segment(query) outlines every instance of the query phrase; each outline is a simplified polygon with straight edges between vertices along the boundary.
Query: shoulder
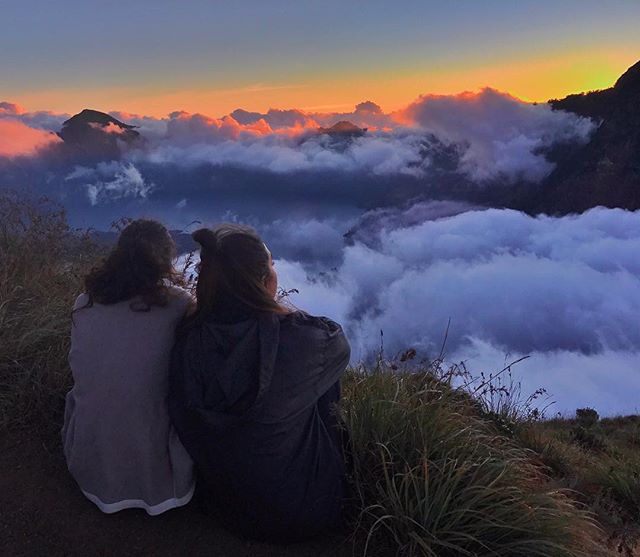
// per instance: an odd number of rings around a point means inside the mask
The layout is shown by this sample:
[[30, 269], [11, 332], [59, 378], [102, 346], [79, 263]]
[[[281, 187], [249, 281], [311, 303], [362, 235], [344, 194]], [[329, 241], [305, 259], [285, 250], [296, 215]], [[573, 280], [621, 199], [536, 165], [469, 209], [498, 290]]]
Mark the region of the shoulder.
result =
[[76, 299], [73, 305], [73, 311], [86, 307], [89, 302], [89, 296], [85, 293], [81, 293]]
[[325, 363], [336, 361], [348, 361], [350, 356], [350, 345], [340, 324], [327, 317], [310, 315], [304, 312], [298, 311], [282, 317], [280, 328], [280, 343], [283, 353], [294, 355], [295, 359], [302, 361], [307, 357], [312, 360], [318, 358]]
[[168, 287], [169, 298], [171, 303], [176, 305], [183, 309], [185, 309], [195, 302], [193, 295], [187, 290], [177, 286], [173, 285]]
[[296, 311], [281, 317], [281, 330], [301, 333], [301, 334], [324, 339], [344, 335], [341, 325], [327, 317], [323, 316], [314, 316], [302, 311]]

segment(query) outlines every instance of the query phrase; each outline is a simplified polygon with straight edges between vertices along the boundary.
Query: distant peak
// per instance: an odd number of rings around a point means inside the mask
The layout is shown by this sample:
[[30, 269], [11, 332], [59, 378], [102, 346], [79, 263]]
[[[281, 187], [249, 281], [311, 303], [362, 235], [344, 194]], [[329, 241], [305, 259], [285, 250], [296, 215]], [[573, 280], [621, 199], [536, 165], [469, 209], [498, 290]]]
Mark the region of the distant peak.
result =
[[124, 123], [106, 113], [90, 109], [85, 109], [63, 123], [62, 128], [58, 135], [62, 138], [66, 145], [88, 156], [104, 159], [111, 158], [115, 159], [120, 156], [125, 145], [139, 144], [142, 139], [139, 132], [135, 131], [135, 126]]
[[333, 135], [331, 134], [354, 135], [362, 135], [368, 130], [365, 128], [361, 128], [352, 123], [348, 121], [340, 121], [328, 128], [324, 128], [322, 127], [318, 129], [318, 133]]
[[75, 124], [92, 124], [90, 123], [98, 124], [104, 127], [108, 126], [110, 124], [116, 125], [124, 130], [132, 129], [136, 126], [126, 124], [107, 114], [93, 109], [83, 109], [81, 112], [75, 115], [63, 123], [63, 128]]

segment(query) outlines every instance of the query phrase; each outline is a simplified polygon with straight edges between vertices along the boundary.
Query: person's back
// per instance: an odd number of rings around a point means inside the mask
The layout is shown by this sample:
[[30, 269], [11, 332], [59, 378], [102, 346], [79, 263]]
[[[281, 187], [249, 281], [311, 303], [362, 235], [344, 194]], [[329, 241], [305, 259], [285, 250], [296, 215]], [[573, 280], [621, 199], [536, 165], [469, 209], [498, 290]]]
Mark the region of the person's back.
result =
[[[63, 447], [69, 470], [85, 495], [104, 512], [115, 512], [125, 508], [142, 508], [150, 514], [157, 514], [187, 503], [192, 497], [194, 486], [191, 460], [170, 424], [167, 403], [169, 361], [176, 328], [191, 301], [189, 294], [181, 289], [162, 285], [163, 273], [153, 276], [153, 262], [145, 259], [128, 264], [129, 257], [121, 257], [115, 249], [104, 265], [87, 277], [87, 293], [80, 295], [74, 306], [69, 360], [75, 385], [67, 396], [63, 432]], [[145, 236], [145, 225], [133, 223], [133, 246], [129, 254], [139, 255], [140, 236]], [[155, 258], [163, 260], [171, 264], [169, 252]], [[146, 281], [152, 281], [156, 288], [140, 288]], [[125, 272], [135, 276], [120, 279]], [[152, 222], [151, 228], [162, 226]], [[144, 273], [152, 275], [145, 280]]]
[[[226, 526], [246, 537], [279, 541], [289, 541], [310, 537], [338, 524], [345, 492], [345, 472], [338, 428], [333, 406], [339, 399], [339, 380], [349, 360], [349, 346], [339, 325], [326, 318], [313, 317], [301, 312], [289, 312], [251, 307], [237, 298], [228, 296], [217, 300], [214, 310], [191, 322], [175, 344], [171, 371], [170, 412], [181, 439], [193, 458], [212, 502]], [[199, 280], [207, 281], [205, 266]]]

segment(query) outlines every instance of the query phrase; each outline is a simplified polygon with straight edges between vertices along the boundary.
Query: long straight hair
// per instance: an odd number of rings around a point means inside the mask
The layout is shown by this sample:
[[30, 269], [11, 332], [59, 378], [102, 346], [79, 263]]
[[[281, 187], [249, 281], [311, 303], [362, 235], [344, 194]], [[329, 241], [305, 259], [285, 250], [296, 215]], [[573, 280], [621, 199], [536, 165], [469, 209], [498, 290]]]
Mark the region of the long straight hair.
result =
[[224, 223], [212, 229], [204, 228], [195, 231], [191, 236], [201, 246], [200, 255], [200, 266], [196, 289], [197, 304], [195, 312], [187, 318], [186, 325], [200, 322], [218, 309], [220, 305], [235, 301], [256, 312], [268, 312], [282, 314], [290, 313], [289, 309], [279, 304], [269, 292], [265, 284], [270, 272], [270, 253], [256, 231], [249, 227], [228, 223]]

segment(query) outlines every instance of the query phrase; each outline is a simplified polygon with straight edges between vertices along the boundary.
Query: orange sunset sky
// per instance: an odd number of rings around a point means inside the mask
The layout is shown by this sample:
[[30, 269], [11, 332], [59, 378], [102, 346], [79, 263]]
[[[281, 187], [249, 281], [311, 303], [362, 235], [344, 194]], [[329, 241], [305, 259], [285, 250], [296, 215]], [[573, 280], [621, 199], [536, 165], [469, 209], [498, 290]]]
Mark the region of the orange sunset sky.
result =
[[461, 0], [451, 3], [429, 1], [383, 2], [258, 2], [240, 1], [235, 3], [148, 1], [130, 2], [64, 1], [65, 10], [51, 2], [6, 3], [0, 23], [0, 51], [11, 54], [0, 58], [0, 101], [15, 102], [26, 109], [73, 113], [87, 107], [157, 116], [180, 110], [219, 116], [240, 108], [262, 112], [270, 108], [293, 108], [323, 112], [345, 111], [368, 98], [388, 112], [404, 107], [422, 93], [448, 94], [490, 86], [529, 101], [543, 101], [571, 93], [609, 87], [624, 70], [640, 58], [640, 2], [614, 0], [605, 3], [586, 0], [502, 2]]

